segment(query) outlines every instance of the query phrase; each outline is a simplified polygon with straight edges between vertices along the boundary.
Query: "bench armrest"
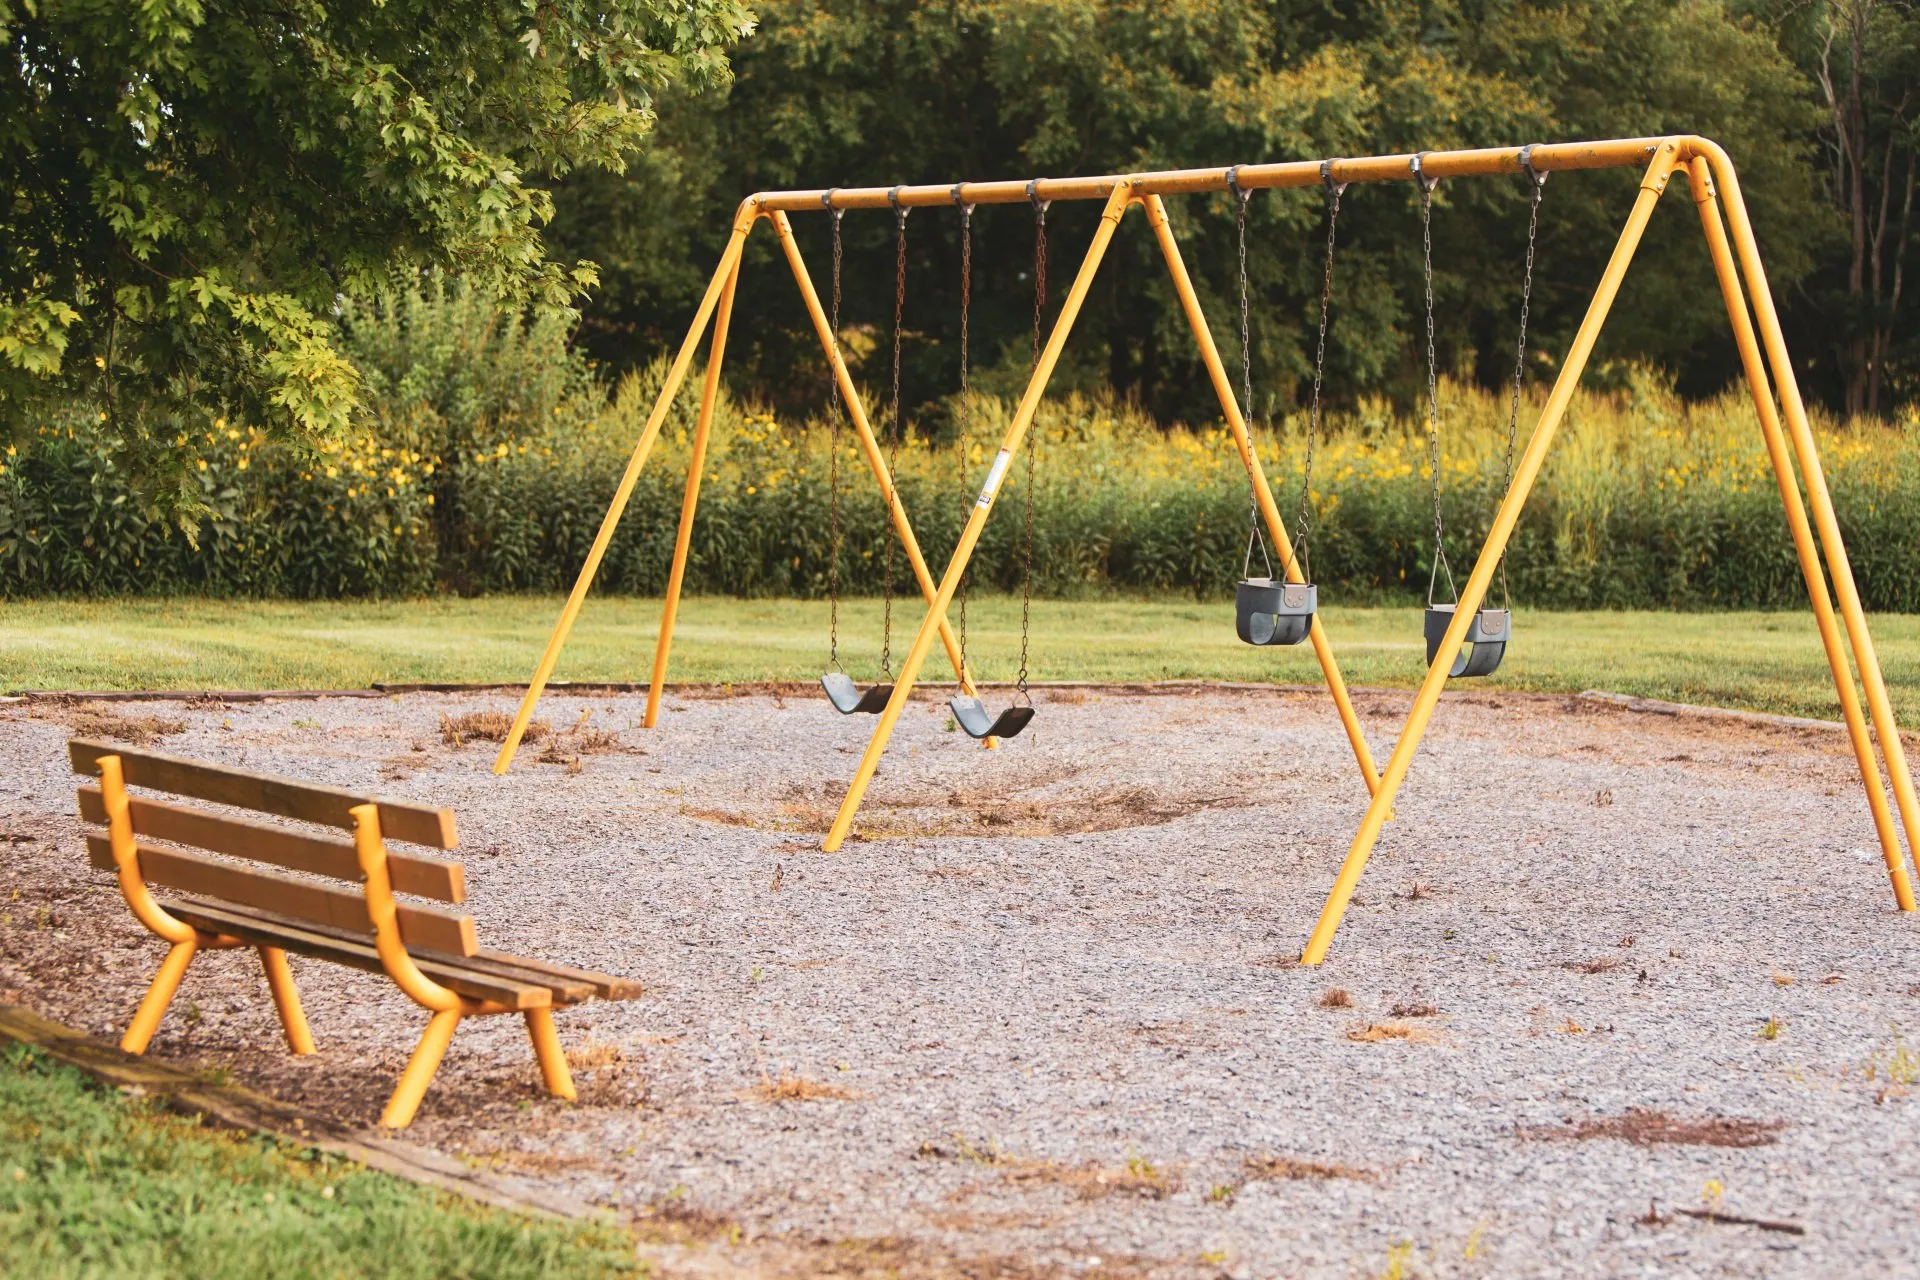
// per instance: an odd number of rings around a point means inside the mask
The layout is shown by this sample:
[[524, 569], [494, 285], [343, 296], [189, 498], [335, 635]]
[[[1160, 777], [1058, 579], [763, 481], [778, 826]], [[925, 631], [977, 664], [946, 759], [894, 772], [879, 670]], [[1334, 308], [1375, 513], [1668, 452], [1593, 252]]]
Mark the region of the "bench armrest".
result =
[[349, 810], [354, 822], [356, 852], [363, 877], [363, 886], [368, 914], [375, 931], [376, 949], [385, 972], [407, 996], [433, 1012], [473, 1011], [471, 1003], [423, 974], [410, 956], [400, 935], [386, 849], [383, 842], [378, 805], [364, 803]]

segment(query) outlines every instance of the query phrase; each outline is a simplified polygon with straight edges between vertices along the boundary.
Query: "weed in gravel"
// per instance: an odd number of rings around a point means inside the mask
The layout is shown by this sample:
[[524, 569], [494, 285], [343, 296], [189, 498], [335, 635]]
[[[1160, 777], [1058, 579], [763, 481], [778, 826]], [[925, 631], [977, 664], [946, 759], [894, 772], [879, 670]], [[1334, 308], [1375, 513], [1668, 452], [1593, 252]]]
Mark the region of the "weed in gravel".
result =
[[1409, 886], [1404, 895], [1407, 900], [1414, 901], [1421, 901], [1432, 897], [1433, 891], [1431, 885], [1424, 882], [1414, 881]]
[[1318, 1002], [1320, 1007], [1326, 1009], [1344, 1009], [1353, 1007], [1353, 1001], [1349, 992], [1343, 988], [1333, 987], [1323, 993]]
[[1346, 1033], [1347, 1040], [1364, 1043], [1374, 1043], [1391, 1040], [1405, 1041], [1411, 1043], [1431, 1043], [1435, 1038], [1432, 1033], [1420, 1028], [1398, 1023], [1371, 1023], [1351, 1029]]
[[[442, 714], [440, 722], [440, 737], [446, 746], [457, 748], [469, 741], [503, 743], [512, 728], [513, 717], [502, 711], [488, 710], [460, 714], [456, 716]], [[552, 734], [551, 726], [546, 721], [530, 721], [524, 732], [523, 741], [530, 743], [540, 742]]]
[[140, 746], [150, 745], [162, 738], [184, 733], [188, 726], [184, 720], [167, 719], [151, 716], [130, 717], [102, 707], [80, 706], [65, 720], [77, 737], [105, 738]]
[[1776, 972], [1772, 975], [1772, 981], [1775, 986], [1780, 987], [1787, 987], [1793, 985], [1795, 980], [1791, 974]]
[[1363, 1181], [1374, 1181], [1377, 1175], [1371, 1171], [1335, 1162], [1307, 1160], [1281, 1155], [1265, 1154], [1248, 1158], [1244, 1164], [1246, 1175], [1251, 1179], [1271, 1181], [1299, 1181], [1345, 1179]]
[[833, 1100], [851, 1101], [859, 1096], [847, 1089], [784, 1072], [777, 1077], [767, 1077], [750, 1092], [751, 1096], [769, 1102]]
[[1757, 1034], [1760, 1039], [1768, 1041], [1774, 1041], [1778, 1039], [1783, 1029], [1784, 1025], [1776, 1015], [1769, 1015], [1762, 1024]]
[[958, 1131], [953, 1131], [944, 1142], [924, 1141], [914, 1154], [916, 1159], [952, 1159], [974, 1164], [989, 1166], [1007, 1163], [1007, 1159], [991, 1141], [974, 1142]]
[[1613, 971], [1621, 967], [1622, 962], [1619, 957], [1603, 955], [1585, 960], [1565, 962], [1561, 967], [1590, 976]]
[[1520, 1136], [1537, 1140], [1574, 1140], [1613, 1139], [1641, 1146], [1680, 1145], [1748, 1148], [1774, 1144], [1786, 1122], [1733, 1117], [1678, 1118], [1656, 1109], [1630, 1108], [1619, 1116], [1606, 1116], [1577, 1120], [1569, 1118], [1561, 1126], [1540, 1126], [1520, 1129]]

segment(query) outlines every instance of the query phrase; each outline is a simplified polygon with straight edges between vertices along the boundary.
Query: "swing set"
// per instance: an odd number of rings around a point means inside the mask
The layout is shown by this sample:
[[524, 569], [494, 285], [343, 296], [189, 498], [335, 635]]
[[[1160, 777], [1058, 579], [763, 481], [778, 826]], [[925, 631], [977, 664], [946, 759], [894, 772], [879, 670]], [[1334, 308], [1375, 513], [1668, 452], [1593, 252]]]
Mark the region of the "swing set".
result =
[[[1920, 806], [1733, 164], [1717, 143], [1685, 135], [1057, 179], [759, 193], [742, 201], [726, 247], [495, 763], [496, 774], [509, 766], [643, 465], [710, 321], [713, 333], [644, 723], [656, 723], [744, 240], [763, 217], [774, 227], [830, 366], [835, 443], [840, 400], [889, 507], [892, 527], [929, 607], [897, 673], [891, 663], [891, 572], [880, 682], [862, 691], [837, 665], [838, 454], [830, 481], [830, 670], [822, 680], [834, 709], [880, 717], [822, 847], [840, 849], [934, 642], [945, 646], [959, 689], [950, 705], [961, 728], [990, 745], [1025, 728], [1035, 713], [1026, 686], [1032, 568], [1034, 450], [1026, 449], [1026, 530], [1019, 702], [990, 719], [964, 658], [967, 566], [1114, 234], [1133, 205], [1144, 210], [1248, 477], [1250, 530], [1235, 610], [1236, 634], [1255, 646], [1311, 643], [1371, 799], [1302, 955], [1305, 964], [1323, 961], [1448, 679], [1491, 675], [1514, 636], [1504, 568], [1507, 545], [1655, 206], [1676, 174], [1684, 177], [1702, 224], [1899, 910], [1916, 909], [1892, 807], [1912, 849], [1920, 854]], [[1377, 769], [1323, 627], [1308, 564], [1313, 447], [1319, 433], [1340, 204], [1349, 184], [1418, 183], [1425, 305], [1426, 433], [1434, 512], [1434, 541], [1424, 633], [1428, 667], [1384, 771]], [[892, 209], [897, 229], [890, 442], [895, 460], [901, 433], [899, 371], [907, 212], [915, 208], [953, 207], [962, 217], [961, 391], [965, 403], [973, 212], [980, 205], [1025, 202], [1036, 215], [1034, 347], [1032, 373], [940, 581], [931, 578], [893, 483], [892, 462], [880, 447], [837, 345], [841, 220], [847, 210]], [[1502, 500], [1465, 585], [1457, 587], [1446, 558], [1432, 279], [1433, 191], [1441, 181], [1506, 175], [1528, 181], [1530, 203]], [[1319, 186], [1326, 196], [1326, 245], [1296, 536], [1290, 537], [1252, 439], [1246, 252], [1247, 205], [1255, 191]], [[1645, 166], [1635, 201], [1526, 446], [1516, 454], [1539, 209], [1551, 173]], [[1236, 200], [1241, 376], [1237, 395], [1184, 265], [1164, 198], [1221, 191]], [[1046, 210], [1059, 200], [1103, 200], [1101, 220], [1044, 344]], [[787, 215], [826, 210], [834, 220], [834, 316], [822, 311]], [[962, 625], [957, 635], [947, 615], [957, 597]], [[1251, 575], [1256, 547], [1267, 573]], [[1487, 602], [1497, 576], [1501, 602]]]

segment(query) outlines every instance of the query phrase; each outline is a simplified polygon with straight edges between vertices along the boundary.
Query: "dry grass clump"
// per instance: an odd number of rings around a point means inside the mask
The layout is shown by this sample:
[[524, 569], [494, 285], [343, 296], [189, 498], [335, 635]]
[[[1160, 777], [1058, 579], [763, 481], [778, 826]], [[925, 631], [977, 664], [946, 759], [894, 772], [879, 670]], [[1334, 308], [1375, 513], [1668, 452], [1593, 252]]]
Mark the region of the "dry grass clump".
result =
[[1589, 975], [1595, 975], [1612, 971], [1621, 967], [1622, 962], [1619, 957], [1603, 955], [1586, 960], [1566, 962], [1562, 967], [1569, 970]]
[[1373, 1023], [1351, 1029], [1345, 1035], [1350, 1042], [1373, 1043], [1391, 1040], [1398, 1040], [1413, 1043], [1431, 1043], [1434, 1037], [1432, 1033], [1422, 1028], [1390, 1022], [1386, 1023]]
[[[512, 728], [513, 717], [503, 711], [488, 710], [460, 714], [456, 716], [441, 714], [440, 733], [443, 744], [458, 749], [468, 741], [503, 743]], [[548, 738], [553, 731], [546, 721], [530, 721], [523, 735], [523, 742], [534, 743]]]
[[68, 725], [77, 736], [93, 738], [105, 738], [140, 746], [150, 745], [161, 738], [184, 733], [188, 726], [184, 720], [164, 719], [152, 716], [127, 716], [106, 708], [82, 705], [67, 718]]
[[1345, 988], [1333, 987], [1328, 989], [1323, 993], [1318, 1002], [1320, 1007], [1326, 1009], [1344, 1009], [1353, 1007], [1353, 1001], [1350, 994]]
[[590, 1041], [580, 1048], [566, 1051], [565, 1056], [568, 1065], [575, 1070], [606, 1071], [618, 1072], [627, 1065], [628, 1060], [623, 1050], [616, 1045], [597, 1041]]
[[1105, 1166], [1091, 1162], [1076, 1166], [1065, 1166], [1052, 1161], [1025, 1161], [1016, 1163], [1006, 1174], [1008, 1181], [1049, 1183], [1066, 1187], [1083, 1199], [1099, 1199], [1114, 1195], [1131, 1195], [1151, 1199], [1163, 1199], [1178, 1189], [1178, 1182], [1164, 1170], [1139, 1157], [1131, 1157], [1121, 1166]]
[[749, 1093], [752, 1097], [771, 1102], [795, 1101], [800, 1102], [823, 1100], [853, 1100], [858, 1096], [851, 1091], [830, 1084], [783, 1072], [777, 1077], [766, 1077]]
[[1396, 1018], [1425, 1018], [1438, 1016], [1442, 1012], [1438, 1007], [1426, 1002], [1415, 999], [1396, 1003], [1389, 1009], [1389, 1016]]
[[1561, 1126], [1540, 1126], [1520, 1130], [1523, 1137], [1544, 1140], [1582, 1140], [1611, 1138], [1642, 1146], [1682, 1145], [1748, 1148], [1774, 1144], [1786, 1122], [1730, 1117], [1679, 1118], [1655, 1109], [1629, 1108], [1623, 1115], [1575, 1120], [1570, 1118]]
[[1376, 1173], [1338, 1163], [1305, 1160], [1279, 1155], [1266, 1154], [1247, 1158], [1244, 1167], [1248, 1178], [1271, 1181], [1347, 1179], [1365, 1181], [1375, 1181]]

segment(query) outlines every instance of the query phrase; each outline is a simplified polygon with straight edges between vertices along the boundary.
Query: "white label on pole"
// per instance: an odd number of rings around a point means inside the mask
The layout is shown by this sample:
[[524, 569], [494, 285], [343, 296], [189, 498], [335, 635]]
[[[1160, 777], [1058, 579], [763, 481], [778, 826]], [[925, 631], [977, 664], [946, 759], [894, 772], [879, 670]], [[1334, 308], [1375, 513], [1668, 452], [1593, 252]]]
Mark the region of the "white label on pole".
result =
[[1010, 452], [1003, 449], [997, 455], [977, 501], [977, 506], [982, 508], [989, 507], [998, 488], [1005, 475], [1011, 460]]

